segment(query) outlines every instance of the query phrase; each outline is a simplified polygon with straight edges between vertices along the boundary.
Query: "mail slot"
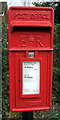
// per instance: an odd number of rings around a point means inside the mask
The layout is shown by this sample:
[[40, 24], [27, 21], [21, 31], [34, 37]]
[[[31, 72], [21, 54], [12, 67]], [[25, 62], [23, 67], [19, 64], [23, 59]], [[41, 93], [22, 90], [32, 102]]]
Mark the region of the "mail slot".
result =
[[9, 8], [8, 17], [8, 26], [9, 42], [8, 40], [9, 45], [8, 50], [9, 48], [9, 67], [10, 85], [10, 109], [13, 111], [30, 111], [43, 110], [47, 110], [51, 108], [52, 104], [52, 78], [53, 70], [52, 72], [53, 66], [53, 50], [54, 24], [54, 12], [53, 8], [49, 7], [11, 7]]

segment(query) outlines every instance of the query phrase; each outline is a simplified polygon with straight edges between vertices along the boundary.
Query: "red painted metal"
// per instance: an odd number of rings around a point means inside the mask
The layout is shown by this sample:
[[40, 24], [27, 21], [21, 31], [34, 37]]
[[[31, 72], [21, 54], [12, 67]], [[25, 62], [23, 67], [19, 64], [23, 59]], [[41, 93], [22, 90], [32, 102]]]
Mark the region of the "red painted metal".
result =
[[[50, 7], [11, 7], [9, 8], [8, 17], [8, 23], [9, 43], [9, 64], [10, 82], [10, 109], [13, 111], [28, 111], [45, 110], [50, 109], [52, 105], [52, 78], [53, 56], [53, 48], [54, 24], [54, 10]], [[23, 77], [23, 72], [22, 63], [25, 61], [39, 61], [40, 63], [40, 92], [39, 94], [23, 95], [22, 94], [22, 86], [23, 82], [22, 81]], [[33, 58], [28, 58], [29, 51], [34, 51], [35, 53], [35, 57]]]

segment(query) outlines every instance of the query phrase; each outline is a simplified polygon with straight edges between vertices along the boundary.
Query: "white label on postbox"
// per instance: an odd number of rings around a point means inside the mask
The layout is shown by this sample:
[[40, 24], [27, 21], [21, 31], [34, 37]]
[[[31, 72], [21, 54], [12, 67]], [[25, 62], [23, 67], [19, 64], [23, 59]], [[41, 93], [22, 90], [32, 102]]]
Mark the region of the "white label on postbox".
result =
[[36, 61], [38, 62], [35, 61], [33, 62], [29, 61], [31, 62], [23, 62], [23, 95], [26, 95], [31, 94], [29, 95], [34, 94], [39, 94], [40, 92], [40, 62]]

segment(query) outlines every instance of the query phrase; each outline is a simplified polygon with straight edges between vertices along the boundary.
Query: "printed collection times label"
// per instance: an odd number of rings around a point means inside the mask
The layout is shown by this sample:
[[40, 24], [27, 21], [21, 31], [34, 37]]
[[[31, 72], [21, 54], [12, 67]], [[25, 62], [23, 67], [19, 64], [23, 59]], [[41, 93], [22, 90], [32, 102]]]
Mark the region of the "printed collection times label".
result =
[[40, 92], [40, 62], [23, 62], [23, 95], [34, 94], [39, 94]]

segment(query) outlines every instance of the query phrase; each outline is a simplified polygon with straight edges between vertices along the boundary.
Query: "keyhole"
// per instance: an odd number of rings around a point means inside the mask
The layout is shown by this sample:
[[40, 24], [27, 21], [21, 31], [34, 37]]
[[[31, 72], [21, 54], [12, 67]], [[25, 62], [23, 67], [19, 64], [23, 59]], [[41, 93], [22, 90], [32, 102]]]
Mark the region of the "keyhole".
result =
[[20, 80], [17, 81], [20, 82]]

